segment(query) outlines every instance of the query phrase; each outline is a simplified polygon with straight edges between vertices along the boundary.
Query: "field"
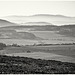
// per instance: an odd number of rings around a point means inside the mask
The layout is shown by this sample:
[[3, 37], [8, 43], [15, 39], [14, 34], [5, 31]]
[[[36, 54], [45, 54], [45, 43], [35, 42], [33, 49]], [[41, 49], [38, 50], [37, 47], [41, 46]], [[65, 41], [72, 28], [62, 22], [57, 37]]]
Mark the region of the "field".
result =
[[0, 39], [0, 42], [7, 44], [7, 45], [14, 44], [14, 43], [20, 45], [34, 45], [32, 44], [37, 43], [37, 40], [31, 40], [27, 39], [29, 40], [23, 39]]
[[10, 56], [15, 56], [28, 57], [39, 59], [40, 58], [41, 59], [52, 60], [56, 60], [64, 62], [70, 62], [75, 63], [75, 45], [52, 45], [48, 46], [29, 46], [15, 47], [6, 47], [5, 49], [0, 51], [1, 56], [2, 54]]
[[[69, 43], [71, 40], [73, 42], [75, 41], [75, 38], [74, 37], [69, 37], [65, 35], [58, 34], [57, 31], [29, 31], [30, 33], [32, 33], [38, 37], [40, 37], [44, 39], [47, 39], [51, 41], [52, 44], [52, 41], [57, 41], [57, 42], [60, 41], [60, 42], [64, 42], [64, 43], [68, 41]], [[53, 40], [51, 41], [51, 40]]]
[[[28, 31], [28, 32], [33, 34], [37, 37], [43, 38], [39, 40], [35, 40], [33, 39], [34, 40], [28, 39], [0, 39], [0, 42], [7, 44], [11, 44], [15, 43], [21, 45], [31, 45], [41, 43], [54, 44], [68, 43], [74, 43], [75, 42], [75, 38], [73, 37], [66, 37], [68, 36], [58, 34], [54, 31]], [[42, 39], [43, 39], [43, 40], [42, 41]]]

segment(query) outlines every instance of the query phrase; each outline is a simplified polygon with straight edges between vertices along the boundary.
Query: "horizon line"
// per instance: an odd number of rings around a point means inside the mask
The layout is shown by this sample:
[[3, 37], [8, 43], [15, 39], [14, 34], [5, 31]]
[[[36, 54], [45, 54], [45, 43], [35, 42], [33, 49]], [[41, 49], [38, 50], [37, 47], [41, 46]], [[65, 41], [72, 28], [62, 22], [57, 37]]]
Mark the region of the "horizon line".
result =
[[18, 17], [16, 16], [28, 17], [33, 16], [44, 15], [56, 16], [60, 16], [67, 17], [73, 17], [71, 18], [75, 17], [75, 16], [69, 16], [61, 14], [34, 14], [30, 15], [13, 15], [1, 16], [0, 18], [7, 17], [14, 16]]

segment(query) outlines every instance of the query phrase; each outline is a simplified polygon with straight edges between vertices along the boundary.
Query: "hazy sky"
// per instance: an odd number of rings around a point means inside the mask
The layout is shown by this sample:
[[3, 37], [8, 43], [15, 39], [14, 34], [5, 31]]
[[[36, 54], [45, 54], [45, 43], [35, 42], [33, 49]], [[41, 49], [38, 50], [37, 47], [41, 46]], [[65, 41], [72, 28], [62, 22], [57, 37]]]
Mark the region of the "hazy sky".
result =
[[0, 17], [4, 16], [13, 15], [23, 15], [27, 16], [25, 15], [29, 16], [27, 15], [40, 14], [55, 14], [53, 15], [59, 14], [69, 16], [75, 16], [75, 1], [0, 1]]

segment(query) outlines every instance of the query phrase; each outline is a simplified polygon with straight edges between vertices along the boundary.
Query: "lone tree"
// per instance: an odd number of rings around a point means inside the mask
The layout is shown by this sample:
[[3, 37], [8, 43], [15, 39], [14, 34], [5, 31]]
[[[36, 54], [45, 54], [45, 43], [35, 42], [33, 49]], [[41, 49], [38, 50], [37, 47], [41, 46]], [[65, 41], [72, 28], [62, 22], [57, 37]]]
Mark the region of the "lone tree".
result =
[[2, 43], [0, 43], [0, 50], [4, 50], [2, 49], [6, 47], [6, 44]]

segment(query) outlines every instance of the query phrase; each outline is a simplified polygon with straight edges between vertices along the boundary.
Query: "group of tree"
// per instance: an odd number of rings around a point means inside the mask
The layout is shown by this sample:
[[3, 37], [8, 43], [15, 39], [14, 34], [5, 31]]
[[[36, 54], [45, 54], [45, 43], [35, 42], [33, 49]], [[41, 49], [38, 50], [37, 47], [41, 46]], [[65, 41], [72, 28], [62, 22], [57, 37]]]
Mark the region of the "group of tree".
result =
[[6, 44], [2, 43], [0, 43], [0, 50], [3, 50], [6, 46]]
[[19, 47], [21, 46], [17, 44], [7, 45], [3, 43], [0, 43], [0, 50], [3, 50], [5, 47], [10, 46], [15, 47]]
[[58, 43], [56, 44], [33, 44], [33, 46], [45, 46], [56, 45], [75, 45], [75, 43]]

